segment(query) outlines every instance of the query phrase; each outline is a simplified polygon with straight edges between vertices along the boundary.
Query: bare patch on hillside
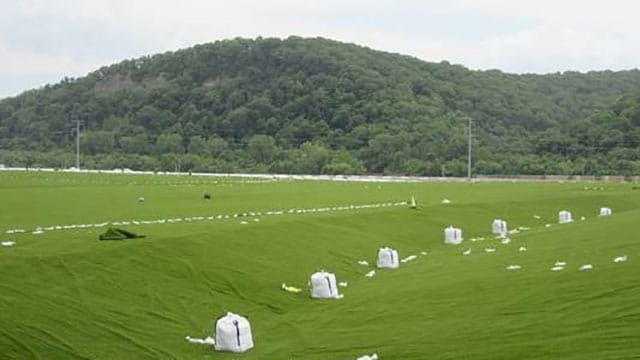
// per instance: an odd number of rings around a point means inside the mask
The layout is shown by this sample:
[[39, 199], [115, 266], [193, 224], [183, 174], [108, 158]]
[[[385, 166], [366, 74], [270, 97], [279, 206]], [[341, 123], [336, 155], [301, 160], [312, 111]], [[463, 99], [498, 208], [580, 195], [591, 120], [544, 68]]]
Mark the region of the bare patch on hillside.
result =
[[119, 74], [114, 74], [116, 75], [107, 76], [96, 83], [95, 88], [98, 91], [113, 91], [123, 89], [136, 87], [135, 83], [129, 74], [125, 75]]
[[218, 85], [220, 82], [218, 79], [210, 78], [203, 82], [203, 86], [206, 88], [212, 88]]

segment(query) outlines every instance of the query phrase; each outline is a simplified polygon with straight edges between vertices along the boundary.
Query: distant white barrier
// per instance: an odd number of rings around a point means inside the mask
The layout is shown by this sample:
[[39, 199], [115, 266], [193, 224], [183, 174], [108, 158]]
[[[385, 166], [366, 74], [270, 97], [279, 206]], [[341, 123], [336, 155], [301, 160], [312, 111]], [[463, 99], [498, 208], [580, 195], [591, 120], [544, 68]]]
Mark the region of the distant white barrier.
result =
[[[67, 169], [10, 167], [0, 167], [0, 171], [28, 171], [101, 174], [159, 175], [172, 176], [187, 176], [185, 175], [208, 177], [253, 178], [279, 180], [308, 180], [331, 181], [364, 182], [470, 182], [467, 177], [437, 177], [390, 175], [311, 175], [277, 174], [231, 173], [172, 172], [137, 171], [126, 168], [109, 170], [79, 169], [71, 168]], [[502, 176], [478, 175], [472, 178], [471, 182], [559, 182], [572, 181], [577, 182], [610, 181], [614, 182], [633, 181], [640, 181], [640, 177], [608, 176], [597, 177], [591, 176], [547, 175], [524, 175]]]

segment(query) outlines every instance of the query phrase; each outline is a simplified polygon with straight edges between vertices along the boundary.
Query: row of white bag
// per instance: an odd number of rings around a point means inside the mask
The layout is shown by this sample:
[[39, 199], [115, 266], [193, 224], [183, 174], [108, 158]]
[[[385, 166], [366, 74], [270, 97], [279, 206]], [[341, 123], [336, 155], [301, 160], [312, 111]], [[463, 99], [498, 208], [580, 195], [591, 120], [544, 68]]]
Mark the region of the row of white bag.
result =
[[[322, 270], [311, 275], [309, 283], [311, 291], [311, 297], [318, 299], [324, 298], [329, 299], [339, 299], [343, 296], [338, 292], [337, 282], [335, 274]], [[383, 247], [378, 250], [377, 259], [377, 268], [384, 268], [395, 269], [399, 267], [399, 260], [397, 250], [389, 247]]]
[[[216, 350], [220, 351], [243, 352], [253, 347], [253, 343], [249, 321], [244, 317], [229, 312], [224, 316], [219, 318], [216, 323], [215, 346]], [[317, 299], [338, 299], [342, 297], [339, 293], [337, 280], [335, 274], [322, 270], [311, 275], [309, 284], [311, 289], [311, 297]], [[399, 266], [399, 259], [397, 250], [389, 247], [383, 247], [378, 250], [377, 259], [377, 268], [397, 269]], [[455, 244], [462, 242], [462, 234], [461, 230], [450, 226], [445, 229], [445, 242]], [[495, 219], [492, 224], [492, 234], [505, 236], [508, 233], [506, 221], [499, 219]], [[559, 213], [559, 222], [564, 223], [572, 221], [571, 213], [564, 210]], [[600, 208], [600, 216], [607, 216], [611, 215], [611, 208]]]
[[[216, 350], [220, 351], [243, 352], [253, 347], [253, 343], [250, 324], [247, 318], [230, 312], [223, 316], [217, 319], [216, 324], [215, 340], [211, 340]], [[339, 293], [337, 280], [335, 274], [322, 270], [311, 275], [309, 284], [311, 288], [311, 297], [318, 299], [338, 299], [342, 297]], [[394, 249], [385, 247], [378, 250], [377, 264], [378, 268], [387, 268], [394, 269], [399, 267], [398, 252]]]
[[[463, 241], [462, 234], [462, 230], [449, 225], [444, 231], [444, 240], [446, 244], [459, 244]], [[508, 233], [507, 221], [500, 219], [495, 219], [492, 223], [491, 229], [493, 234], [497, 236], [506, 236]], [[569, 211], [563, 210], [558, 213], [558, 223], [563, 224], [573, 222], [572, 214]], [[612, 214], [612, 210], [607, 207], [602, 207], [600, 210], [600, 216], [609, 216]]]

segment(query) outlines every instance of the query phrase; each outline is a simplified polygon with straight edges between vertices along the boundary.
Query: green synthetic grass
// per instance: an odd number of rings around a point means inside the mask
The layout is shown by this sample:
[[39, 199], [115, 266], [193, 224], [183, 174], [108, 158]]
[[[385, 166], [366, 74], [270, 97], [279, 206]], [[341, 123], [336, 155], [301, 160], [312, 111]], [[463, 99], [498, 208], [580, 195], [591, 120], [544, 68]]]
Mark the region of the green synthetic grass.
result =
[[[640, 211], [640, 193], [629, 184], [537, 183], [350, 183], [298, 181], [260, 181], [192, 177], [0, 172], [0, 239], [17, 241], [14, 247], [0, 247], [0, 355], [5, 359], [347, 359], [377, 352], [381, 359], [625, 359], [640, 358], [640, 240], [636, 236]], [[121, 226], [148, 238], [113, 242], [97, 240], [107, 227], [48, 231], [43, 234], [5, 234], [6, 230], [78, 224], [237, 214], [285, 209], [283, 215], [145, 225]], [[218, 353], [208, 346], [187, 343], [184, 336], [205, 337], [213, 332], [215, 318], [229, 311], [250, 316], [255, 348], [243, 354]], [[348, 281], [341, 300], [311, 300], [308, 295], [308, 275], [320, 269], [335, 272], [339, 281]], [[356, 264], [359, 259], [375, 263], [376, 250], [383, 245], [397, 247], [401, 258], [417, 254], [418, 258], [392, 271], [379, 271], [372, 279], [363, 276], [373, 268]], [[311, 213], [290, 213], [286, 210], [407, 201], [414, 195], [420, 209], [400, 206]], [[489, 233], [493, 218], [506, 218], [510, 227], [525, 226], [532, 229], [510, 236], [512, 243], [501, 245]], [[465, 242], [458, 246], [443, 246], [443, 229], [450, 224], [462, 228]], [[575, 223], [557, 226], [557, 211], [572, 210]], [[302, 294], [291, 294], [279, 289], [282, 283], [306, 289]], [[614, 214], [607, 218], [596, 217], [600, 206], [611, 206]], [[566, 269], [557, 273], [550, 270], [556, 260], [568, 262]], [[614, 264], [613, 257], [628, 254], [627, 263]], [[593, 263], [593, 271], [578, 272], [579, 265]], [[522, 265], [519, 271], [506, 271], [506, 265]], [[212, 200], [202, 199], [205, 191], [212, 191]], [[496, 247], [496, 253], [484, 253], [484, 247]], [[484, 236], [486, 241], [470, 242], [470, 238]], [[463, 256], [461, 251], [471, 248], [471, 255]], [[453, 203], [439, 203], [445, 197]]]

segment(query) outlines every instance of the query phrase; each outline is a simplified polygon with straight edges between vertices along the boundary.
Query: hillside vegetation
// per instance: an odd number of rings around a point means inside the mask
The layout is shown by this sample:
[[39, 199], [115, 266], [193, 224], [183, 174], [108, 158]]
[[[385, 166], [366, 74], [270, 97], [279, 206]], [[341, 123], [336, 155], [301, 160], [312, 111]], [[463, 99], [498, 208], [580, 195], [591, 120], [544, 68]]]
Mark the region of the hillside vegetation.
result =
[[309, 39], [294, 37], [286, 39], [235, 39], [194, 46], [186, 49], [125, 61], [98, 69], [82, 78], [70, 79], [0, 101], [0, 162], [9, 165], [71, 167], [74, 149], [73, 120], [78, 119], [84, 123], [82, 138], [83, 166], [95, 168], [125, 167], [150, 170], [237, 171], [293, 173], [401, 173], [425, 175], [462, 175], [465, 171], [467, 117], [473, 118], [475, 131], [476, 172], [486, 174], [636, 174], [640, 168], [640, 157], [636, 146], [640, 144], [639, 115], [640, 71], [569, 72], [545, 75], [514, 75], [496, 71], [473, 71], [446, 62], [434, 63], [320, 38]]

